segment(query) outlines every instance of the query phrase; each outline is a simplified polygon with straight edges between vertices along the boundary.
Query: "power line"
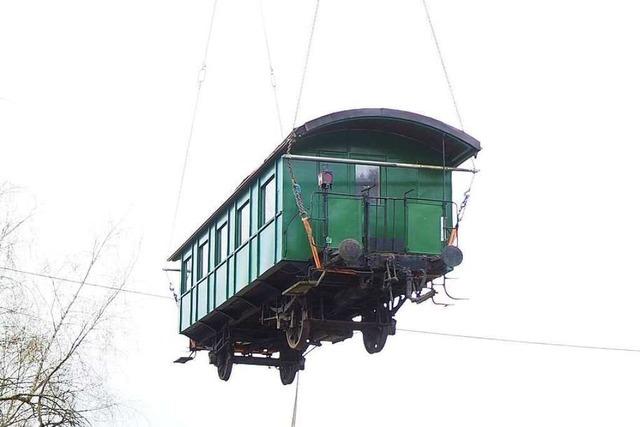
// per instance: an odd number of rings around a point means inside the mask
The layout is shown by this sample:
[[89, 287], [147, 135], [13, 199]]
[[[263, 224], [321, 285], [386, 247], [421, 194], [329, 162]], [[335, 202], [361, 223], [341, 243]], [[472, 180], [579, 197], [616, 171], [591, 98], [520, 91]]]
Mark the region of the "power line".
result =
[[105, 289], [145, 296], [167, 299], [173, 299], [169, 296], [129, 289], [123, 289], [118, 287], [88, 282], [56, 276], [40, 273], [22, 270], [9, 267], [0, 266], [0, 270], [10, 271], [15, 273], [19, 273], [37, 277], [45, 278], [55, 280], [72, 283]]
[[[421, 330], [397, 328], [396, 330], [402, 332], [441, 336], [456, 338], [480, 340], [509, 343], [548, 346], [570, 348], [579, 349], [613, 351], [640, 353], [640, 349], [634, 348], [585, 345], [565, 343], [538, 341], [516, 339], [475, 335], [460, 334]], [[291, 427], [295, 427], [296, 423], [299, 394], [299, 383], [300, 371], [296, 378], [296, 384], [291, 423]], [[305, 353], [305, 356], [318, 347], [314, 347]]]
[[24, 311], [13, 309], [8, 307], [0, 306], [0, 311], [4, 311], [6, 313], [11, 313], [24, 316], [27, 317], [38, 320], [43, 320], [43, 319], [30, 313], [28, 313]]
[[565, 343], [541, 341], [537, 341], [517, 339], [475, 335], [471, 335], [450, 333], [431, 331], [408, 329], [397, 328], [397, 331], [411, 333], [415, 333], [456, 338], [480, 340], [499, 342], [534, 345], [548, 346], [569, 348], [595, 350], [630, 352], [640, 353], [640, 349], [636, 348], [617, 347], [613, 347], [589, 345], [585, 345]]

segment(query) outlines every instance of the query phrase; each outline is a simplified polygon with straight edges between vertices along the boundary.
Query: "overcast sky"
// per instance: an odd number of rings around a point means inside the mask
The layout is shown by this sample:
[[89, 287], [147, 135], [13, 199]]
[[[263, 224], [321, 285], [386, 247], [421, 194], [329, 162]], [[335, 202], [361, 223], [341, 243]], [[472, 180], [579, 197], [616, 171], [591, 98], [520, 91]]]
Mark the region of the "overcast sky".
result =
[[[639, 78], [640, 7], [625, 1], [433, 1], [429, 3], [467, 131], [483, 143], [477, 181], [460, 235], [465, 261], [450, 292], [472, 298], [447, 308], [426, 304], [402, 308], [397, 320], [400, 328], [581, 344], [640, 348], [637, 275], [639, 227], [637, 220]], [[37, 258], [61, 263], [66, 256], [87, 248], [107, 223], [124, 219], [132, 245], [141, 237], [140, 257], [130, 288], [169, 295], [166, 276], [161, 271], [168, 255], [280, 141], [258, 3], [253, 0], [219, 0], [208, 58], [208, 73], [203, 88], [174, 241], [170, 244], [170, 227], [212, 5], [212, 0], [69, 1], [1, 0], [0, 5], [0, 179], [24, 187], [38, 205], [32, 226], [37, 239]], [[354, 425], [385, 426], [639, 425], [640, 354], [513, 344], [398, 333], [379, 355], [366, 354], [359, 335], [346, 342], [313, 351], [301, 376], [298, 426]], [[322, 0], [298, 124], [332, 111], [362, 107], [388, 107], [415, 111], [458, 126], [420, 0]], [[172, 301], [124, 294], [116, 310], [123, 321], [115, 333], [110, 383], [127, 409], [121, 425], [139, 426], [250, 425], [288, 426], [295, 388], [281, 386], [276, 370], [244, 366], [236, 367], [229, 383], [220, 382], [203, 354], [187, 365], [172, 365], [171, 360], [186, 354], [187, 339], [177, 334], [177, 310]], [[264, 10], [285, 130], [291, 129], [314, 1], [264, 0]], [[466, 183], [464, 175], [456, 183], [458, 201]], [[39, 267], [24, 260], [23, 268]]]

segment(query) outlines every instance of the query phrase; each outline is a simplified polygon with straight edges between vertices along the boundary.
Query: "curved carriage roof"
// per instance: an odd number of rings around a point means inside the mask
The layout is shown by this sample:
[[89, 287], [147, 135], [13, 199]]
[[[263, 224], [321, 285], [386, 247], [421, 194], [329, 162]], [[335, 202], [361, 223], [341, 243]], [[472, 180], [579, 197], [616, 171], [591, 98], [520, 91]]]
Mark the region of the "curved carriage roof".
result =
[[[444, 147], [444, 158], [446, 166], [456, 166], [478, 153], [481, 149], [480, 142], [464, 132], [438, 120], [418, 114], [406, 111], [383, 108], [364, 108], [341, 111], [329, 114], [312, 120], [296, 128], [292, 131], [296, 137], [296, 141], [303, 143], [306, 138], [332, 133], [356, 131], [367, 131], [393, 135], [413, 142], [418, 145], [437, 152], [442, 156]], [[245, 190], [259, 173], [275, 159], [286, 153], [288, 136], [269, 156], [260, 167], [244, 179], [229, 198], [169, 257], [168, 261], [176, 261], [180, 259], [183, 252], [193, 240], [199, 236], [228, 204], [232, 200]]]
[[416, 144], [426, 146], [431, 150], [436, 151], [441, 155], [443, 150], [443, 137], [446, 143], [444, 155], [447, 166], [457, 166], [481, 150], [480, 142], [476, 139], [462, 131], [436, 119], [406, 111], [383, 108], [363, 108], [336, 112], [312, 120], [293, 130], [299, 139], [329, 133], [358, 130], [365, 131], [371, 131], [394, 135], [412, 141]]

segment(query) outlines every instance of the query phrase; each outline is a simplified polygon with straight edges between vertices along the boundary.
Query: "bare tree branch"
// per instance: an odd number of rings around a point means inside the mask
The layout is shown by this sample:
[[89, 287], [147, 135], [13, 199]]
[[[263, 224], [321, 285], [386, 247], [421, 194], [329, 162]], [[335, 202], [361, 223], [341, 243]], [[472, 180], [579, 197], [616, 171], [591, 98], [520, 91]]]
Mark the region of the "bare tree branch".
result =
[[[85, 362], [86, 346], [95, 335], [99, 336], [109, 309], [127, 282], [136, 260], [126, 267], [122, 276], [115, 284], [112, 291], [100, 298], [85, 290], [88, 279], [106, 261], [105, 254], [118, 232], [114, 226], [102, 238], [95, 241], [77, 287], [69, 292], [58, 287], [54, 278], [50, 278], [50, 286], [40, 286], [44, 279], [32, 284], [18, 274], [0, 275], [0, 298], [3, 302], [0, 310], [0, 427], [17, 425], [26, 426], [84, 426], [90, 424], [89, 416], [98, 413], [107, 413], [116, 406], [90, 362]], [[0, 258], [11, 264], [15, 263], [15, 249], [21, 238], [20, 232], [31, 217], [32, 213], [17, 219], [5, 208], [4, 197], [13, 194], [13, 188], [0, 184]], [[30, 289], [38, 291], [29, 294]], [[50, 319], [45, 320], [40, 314]]]

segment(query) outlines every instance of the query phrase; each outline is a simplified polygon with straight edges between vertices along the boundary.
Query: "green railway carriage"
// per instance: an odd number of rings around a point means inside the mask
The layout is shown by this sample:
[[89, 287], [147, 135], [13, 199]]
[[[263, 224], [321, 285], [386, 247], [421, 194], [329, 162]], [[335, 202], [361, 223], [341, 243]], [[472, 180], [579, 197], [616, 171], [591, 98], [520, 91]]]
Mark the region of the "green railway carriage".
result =
[[479, 152], [480, 143], [467, 134], [434, 119], [408, 112], [388, 109], [358, 109], [329, 114], [298, 127], [238, 188], [168, 259], [181, 262], [180, 308], [179, 331], [190, 338], [191, 350], [208, 350], [211, 363], [216, 365], [221, 379], [228, 380], [233, 364], [278, 366], [282, 383], [289, 384], [304, 365], [303, 352], [308, 345], [340, 341], [352, 336], [354, 330], [362, 331], [365, 347], [371, 353], [379, 352], [395, 329], [394, 315], [406, 300], [421, 302], [434, 296], [433, 280], [447, 273], [462, 261], [462, 254], [455, 244], [457, 206], [452, 200], [452, 174], [462, 163]]

